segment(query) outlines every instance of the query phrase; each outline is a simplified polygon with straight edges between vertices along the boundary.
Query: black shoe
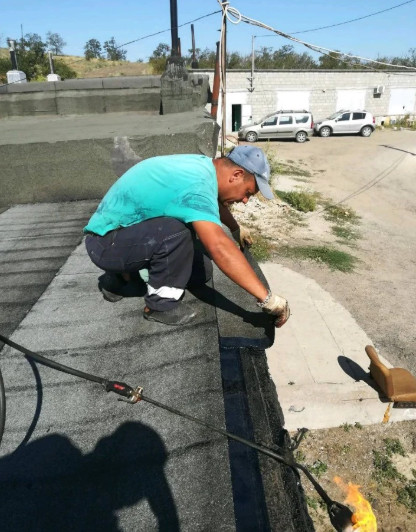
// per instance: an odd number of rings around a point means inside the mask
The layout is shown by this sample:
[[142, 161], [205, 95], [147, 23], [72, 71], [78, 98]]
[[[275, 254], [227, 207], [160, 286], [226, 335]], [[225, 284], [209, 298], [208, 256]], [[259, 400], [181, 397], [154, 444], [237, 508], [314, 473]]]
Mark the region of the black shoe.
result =
[[195, 317], [197, 313], [190, 306], [185, 303], [180, 302], [178, 305], [171, 309], [166, 311], [158, 311], [146, 308], [143, 312], [143, 317], [150, 321], [154, 321], [173, 326], [184, 325], [192, 321]]
[[113, 273], [109, 273], [107, 272], [99, 278], [99, 289], [102, 293], [104, 299], [110, 302], [116, 302], [124, 298], [122, 294], [121, 296], [121, 291], [127, 283], [123, 278], [121, 274]]

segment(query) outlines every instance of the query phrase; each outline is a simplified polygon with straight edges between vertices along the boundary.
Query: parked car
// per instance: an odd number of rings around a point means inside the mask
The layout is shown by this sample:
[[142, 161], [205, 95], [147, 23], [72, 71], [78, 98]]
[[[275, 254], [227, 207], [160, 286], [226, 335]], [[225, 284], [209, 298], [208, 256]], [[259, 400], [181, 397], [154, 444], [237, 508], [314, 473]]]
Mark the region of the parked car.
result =
[[364, 137], [369, 137], [375, 129], [375, 119], [372, 114], [364, 110], [341, 110], [334, 113], [325, 120], [316, 122], [314, 128], [315, 133], [323, 137], [328, 137], [333, 134], [348, 133], [358, 133]]
[[242, 125], [238, 132], [238, 138], [250, 142], [255, 142], [260, 139], [287, 138], [293, 138], [298, 142], [305, 142], [309, 135], [313, 135], [313, 116], [309, 111], [303, 110], [281, 110], [268, 115], [257, 122], [250, 124]]

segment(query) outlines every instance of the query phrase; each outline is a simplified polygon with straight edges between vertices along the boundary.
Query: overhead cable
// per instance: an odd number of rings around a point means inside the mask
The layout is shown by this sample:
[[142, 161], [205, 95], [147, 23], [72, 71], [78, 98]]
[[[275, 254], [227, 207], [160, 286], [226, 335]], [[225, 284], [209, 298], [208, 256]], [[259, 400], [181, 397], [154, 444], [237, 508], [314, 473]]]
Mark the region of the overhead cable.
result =
[[[133, 43], [155, 36], [166, 32], [170, 32], [172, 28], [168, 28], [170, 29], [161, 30], [157, 32], [143, 36], [115, 47], [116, 50]], [[208, 17], [222, 12], [222, 10], [217, 10], [177, 26], [179, 28], [193, 23], [200, 20]], [[81, 58], [65, 64], [68, 66], [79, 63], [79, 62], [84, 61], [84, 58]], [[15, 84], [20, 82], [21, 80], [18, 81], [10, 82], [0, 85], [1, 87]]]
[[224, 16], [226, 16], [228, 21], [234, 24], [239, 24], [240, 22], [244, 22], [250, 24], [269, 30], [284, 38], [302, 45], [316, 52], [320, 53], [335, 54], [342, 57], [347, 57], [386, 66], [416, 71], [416, 67], [412, 67], [384, 62], [330, 49], [301, 40], [289, 34], [276, 29], [259, 21], [246, 16], [242, 14], [235, 8], [229, 6], [229, 2], [222, 2], [218, 0], [218, 2], [221, 6], [223, 10]]
[[306, 30], [291, 32], [291, 35], [310, 32], [316, 31], [324, 29], [328, 29], [334, 27], [347, 24], [368, 18], [397, 8], [407, 4], [412, 3], [416, 0], [409, 0], [407, 1], [376, 12], [371, 13], [367, 15], [338, 23], [330, 24], [332, 25], [323, 26]]

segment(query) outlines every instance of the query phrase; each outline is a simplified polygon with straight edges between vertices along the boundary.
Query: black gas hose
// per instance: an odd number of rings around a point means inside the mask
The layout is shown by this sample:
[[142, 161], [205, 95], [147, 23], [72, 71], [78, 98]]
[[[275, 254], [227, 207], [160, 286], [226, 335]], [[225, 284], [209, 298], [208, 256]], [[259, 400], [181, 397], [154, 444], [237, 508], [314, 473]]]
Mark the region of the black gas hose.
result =
[[[205, 421], [180, 411], [143, 395], [141, 387], [133, 388], [125, 383], [118, 381], [113, 381], [81, 371], [48, 359], [14, 342], [0, 334], [1, 341], [43, 365], [102, 385], [107, 392], [111, 391], [123, 397], [129, 402], [134, 404], [140, 401], [144, 401], [162, 409], [206, 427], [215, 432], [246, 445], [271, 458], [294, 469], [299, 469], [305, 474], [327, 506], [328, 513], [332, 524], [337, 531], [343, 532], [352, 526], [352, 512], [347, 506], [332, 500], [306, 467], [296, 462], [286, 454], [279, 454], [273, 449], [263, 444], [258, 444], [217, 427]], [[0, 445], [3, 435], [6, 416], [6, 406], [4, 382], [0, 370]]]

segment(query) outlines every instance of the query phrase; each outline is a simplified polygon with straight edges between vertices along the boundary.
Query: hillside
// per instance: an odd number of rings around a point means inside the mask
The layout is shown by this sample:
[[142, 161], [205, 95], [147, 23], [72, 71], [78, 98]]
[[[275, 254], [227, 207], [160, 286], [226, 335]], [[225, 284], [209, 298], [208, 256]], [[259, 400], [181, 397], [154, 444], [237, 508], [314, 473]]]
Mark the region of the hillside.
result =
[[143, 63], [124, 61], [110, 61], [103, 59], [92, 59], [88, 61], [81, 57], [73, 56], [61, 56], [57, 59], [64, 61], [72, 69], [76, 72], [78, 78], [93, 78], [106, 77], [129, 76], [136, 76], [152, 74], [152, 69], [148, 63]]
[[[92, 59], [88, 61], [82, 57], [76, 56], [65, 55], [54, 58], [60, 60], [66, 63], [70, 68], [76, 72], [78, 78], [95, 78], [104, 77], [133, 76], [148, 75], [152, 74], [152, 68], [148, 63], [144, 63], [124, 61], [110, 61], [103, 59]], [[7, 48], [0, 48], [0, 58], [5, 57], [9, 57], [9, 52]]]

